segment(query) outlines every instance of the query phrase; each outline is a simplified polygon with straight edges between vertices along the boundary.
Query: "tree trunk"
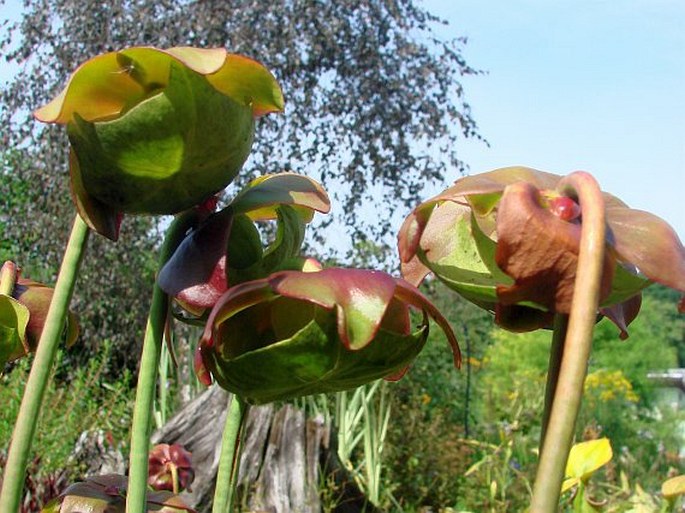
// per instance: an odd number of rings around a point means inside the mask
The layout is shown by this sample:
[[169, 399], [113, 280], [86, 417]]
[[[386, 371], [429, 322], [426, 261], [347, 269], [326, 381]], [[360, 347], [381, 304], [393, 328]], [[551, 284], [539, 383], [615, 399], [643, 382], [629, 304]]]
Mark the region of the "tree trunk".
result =
[[[350, 513], [377, 511], [366, 499], [339, 461], [331, 436], [330, 427], [325, 424], [321, 416], [305, 419], [304, 413], [289, 404], [277, 409], [270, 404], [251, 408], [246, 421], [244, 443], [238, 475], [240, 510], [255, 512], [282, 513], [318, 513], [322, 512]], [[190, 451], [196, 475], [191, 491], [183, 494], [188, 504], [200, 513], [210, 512], [221, 445], [221, 438], [230, 394], [215, 386], [202, 393], [184, 407], [159, 430], [152, 437], [153, 444], [159, 443], [180, 444]]]

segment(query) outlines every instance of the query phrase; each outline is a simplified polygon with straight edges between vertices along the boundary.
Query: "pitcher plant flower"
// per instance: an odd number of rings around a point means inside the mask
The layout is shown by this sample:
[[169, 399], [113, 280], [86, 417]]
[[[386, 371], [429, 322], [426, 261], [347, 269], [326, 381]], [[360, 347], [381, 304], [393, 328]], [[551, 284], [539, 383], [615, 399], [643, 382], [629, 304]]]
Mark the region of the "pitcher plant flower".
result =
[[[111, 474], [87, 478], [84, 482], [74, 483], [55, 499], [51, 501], [42, 509], [42, 513], [125, 513], [125, 506], [127, 487], [126, 476]], [[148, 494], [144, 512], [167, 513], [196, 513], [193, 509], [187, 506], [181, 498], [168, 491], [155, 491]]]
[[229, 53], [223, 48], [207, 49], [177, 47], [164, 50], [148, 47], [133, 47], [93, 57], [77, 68], [60, 94], [48, 104], [35, 111], [34, 116], [42, 122], [65, 124], [71, 145], [70, 162], [71, 188], [78, 211], [91, 228], [113, 240], [117, 239], [123, 213], [173, 214], [198, 204], [224, 188], [234, 179], [250, 152], [257, 117], [283, 109], [283, 95], [273, 75], [258, 62], [243, 56]]
[[[472, 302], [495, 313], [496, 323], [517, 332], [551, 326], [554, 313], [568, 314], [573, 296], [583, 214], [580, 204], [561, 176], [523, 167], [510, 167], [460, 179], [450, 188], [417, 207], [406, 219], [399, 234], [399, 248], [404, 278], [416, 285], [431, 272], [450, 287]], [[676, 233], [666, 222], [647, 212], [632, 209], [611, 194], [603, 193], [607, 223], [606, 252], [600, 289], [600, 313], [610, 318], [620, 328], [623, 339], [627, 336], [626, 327], [636, 316], [640, 307], [640, 291], [654, 281], [680, 291], [685, 291], [685, 251]]]
[[[209, 216], [198, 226], [190, 231], [160, 272], [158, 280], [159, 286], [193, 316], [202, 317], [230, 287], [242, 282], [265, 277], [278, 270], [289, 269], [301, 269], [308, 261], [299, 255], [304, 235], [304, 224], [312, 219], [315, 211], [326, 213], [330, 208], [329, 198], [324, 189], [315, 181], [305, 176], [293, 173], [280, 173], [259, 177], [250, 183], [222, 210]], [[274, 241], [264, 250], [261, 236], [254, 222], [277, 220], [277, 233]]]
[[[281, 271], [266, 278], [243, 283], [230, 288], [217, 302], [210, 314], [196, 354], [196, 370], [200, 380], [207, 384], [214, 378], [220, 386], [255, 404], [288, 399], [310, 394], [350, 389], [380, 378], [399, 379], [424, 346], [429, 331], [428, 318], [433, 318], [445, 333], [452, 349], [455, 366], [461, 363], [457, 341], [446, 319], [418, 290], [403, 280], [379, 271], [331, 268], [315, 272]], [[422, 320], [416, 328], [411, 327], [410, 307], [422, 313]]]
[[[36, 350], [44, 326], [48, 308], [52, 299], [53, 289], [40, 283], [21, 277], [19, 269], [13, 262], [6, 261], [0, 271], [0, 373], [5, 364]], [[78, 325], [75, 315], [69, 311], [65, 331], [66, 345], [72, 345], [78, 336]]]
[[150, 451], [148, 463], [148, 485], [155, 490], [159, 491], [163, 490], [172, 491], [175, 495], [184, 490], [190, 490], [190, 486], [195, 478], [195, 473], [192, 464], [191, 453], [182, 446], [178, 444], [158, 444]]

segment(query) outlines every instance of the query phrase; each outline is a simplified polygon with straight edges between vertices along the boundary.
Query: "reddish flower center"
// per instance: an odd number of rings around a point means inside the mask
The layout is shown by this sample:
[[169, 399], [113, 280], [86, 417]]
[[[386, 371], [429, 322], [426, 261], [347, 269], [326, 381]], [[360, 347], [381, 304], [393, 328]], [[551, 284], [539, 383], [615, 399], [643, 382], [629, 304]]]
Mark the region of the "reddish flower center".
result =
[[549, 211], [559, 218], [567, 222], [571, 222], [579, 218], [581, 213], [580, 205], [571, 198], [564, 196], [549, 198], [549, 205], [548, 207]]

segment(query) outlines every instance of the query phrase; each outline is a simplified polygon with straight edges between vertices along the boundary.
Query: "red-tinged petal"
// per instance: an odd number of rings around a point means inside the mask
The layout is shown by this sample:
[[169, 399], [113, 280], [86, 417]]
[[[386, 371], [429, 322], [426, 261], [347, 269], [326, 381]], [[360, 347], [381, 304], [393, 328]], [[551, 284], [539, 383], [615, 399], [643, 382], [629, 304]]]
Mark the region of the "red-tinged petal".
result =
[[208, 318], [202, 338], [201, 344], [207, 347], [211, 347], [214, 333], [216, 327], [232, 316], [250, 307], [274, 297], [274, 293], [269, 283], [266, 279], [261, 279], [243, 283], [232, 287], [217, 301]]
[[110, 52], [90, 59], [77, 68], [60, 94], [48, 104], [36, 110], [34, 114], [38, 120], [48, 123], [68, 123], [76, 112], [87, 121], [101, 120], [113, 117], [144, 99], [149, 91], [167, 85], [171, 63], [177, 61], [205, 77], [216, 90], [242, 104], [251, 107], [254, 117], [283, 110], [283, 96], [279, 85], [271, 73], [258, 62], [243, 56], [232, 54], [221, 48], [207, 49], [180, 47], [163, 50], [150, 47], [133, 47], [117, 52]]
[[223, 66], [229, 53], [223, 48], [208, 48], [210, 49], [182, 46], [180, 47], [175, 47], [164, 50], [164, 52], [174, 57], [193, 70], [203, 75], [208, 75], [217, 72]]
[[236, 100], [251, 106], [255, 117], [259, 117], [269, 113], [284, 111], [284, 100], [280, 86], [272, 74], [260, 63], [247, 57], [235, 54], [228, 54], [221, 68], [213, 74], [207, 75], [207, 80], [219, 91]]
[[302, 264], [301, 269], [302, 272], [320, 272], [323, 268], [322, 264], [317, 260], [313, 258], [309, 257], [310, 258], [305, 258]]
[[395, 297], [408, 304], [427, 313], [443, 330], [452, 349], [455, 367], [459, 368], [461, 365], [461, 353], [459, 348], [458, 341], [448, 321], [434, 305], [414, 286], [399, 278], [396, 283]]
[[409, 335], [411, 332], [411, 322], [408, 304], [394, 297], [391, 301], [382, 320], [382, 328], [387, 331], [394, 333], [405, 335]]
[[286, 271], [274, 274], [268, 279], [275, 292], [283, 296], [307, 301], [328, 309], [336, 308], [339, 337], [347, 349], [355, 350], [361, 349], [370, 343], [380, 328], [381, 322], [395, 291], [395, 280], [388, 274], [376, 271], [353, 269], [326, 269], [317, 273], [302, 273], [294, 271]]
[[199, 310], [211, 308], [228, 288], [226, 272], [226, 255], [233, 219], [231, 210], [225, 210], [209, 217], [205, 222], [182, 241], [172, 256], [160, 271], [158, 281], [160, 288], [173, 297], [178, 297], [181, 302]]
[[642, 298], [641, 294], [638, 294], [621, 303], [608, 307], [600, 309], [600, 313], [606, 317], [620, 329], [620, 340], [626, 340], [629, 336], [627, 328], [630, 324], [637, 316], [641, 308]]
[[[202, 354], [203, 348], [200, 344], [197, 348], [194, 355], [194, 369], [199, 382], [207, 387], [211, 386], [212, 382], [212, 377], [204, 362], [203, 356]], [[211, 339], [205, 341], [208, 347], [211, 347], [212, 343], [213, 343]]]
[[[573, 296], [581, 230], [581, 225], [564, 221], [540, 206], [539, 191], [530, 183], [520, 182], [507, 187], [498, 206], [497, 223], [498, 240], [495, 258], [498, 266], [516, 281], [513, 286], [497, 286], [498, 301], [506, 305], [529, 301], [545, 307], [551, 312], [569, 313]], [[601, 287], [600, 300], [606, 298], [610, 294], [614, 260], [607, 253]]]
[[620, 259], [636, 266], [640, 272], [652, 280], [680, 291], [685, 291], [685, 249], [676, 232], [664, 221], [651, 213], [625, 208], [607, 208], [607, 222], [611, 233], [608, 236]]
[[410, 366], [406, 366], [399, 371], [383, 378], [385, 381], [392, 382], [396, 382], [400, 380], [406, 375], [410, 368]]
[[53, 294], [53, 289], [37, 282], [19, 277], [14, 290], [13, 295], [19, 302], [28, 308], [30, 315], [26, 331], [28, 345], [30, 351], [35, 351], [43, 329], [48, 310]]
[[433, 202], [426, 202], [409, 214], [403, 223], [398, 234], [398, 246], [400, 257], [402, 263], [407, 263], [415, 257], [418, 251], [422, 235], [431, 216], [432, 211], [436, 204]]
[[421, 238], [435, 206], [435, 204], [424, 203], [412, 212], [405, 220], [402, 225], [398, 234], [398, 247], [401, 264], [401, 273], [404, 279], [413, 285], [418, 286], [425, 278], [431, 272], [429, 268], [422, 263], [417, 253], [419, 251]]
[[[173, 491], [177, 484], [179, 490], [189, 490], [195, 476], [192, 466], [191, 453], [182, 446], [177, 444], [158, 444], [150, 451], [148, 459], [148, 483], [154, 490], [164, 490]], [[175, 484], [173, 480], [178, 480]]]
[[400, 269], [402, 276], [406, 281], [415, 286], [419, 286], [423, 281], [431, 272], [431, 270], [423, 264], [417, 256], [414, 256], [409, 262], [401, 263], [401, 267]]
[[538, 189], [554, 189], [562, 177], [558, 175], [520, 166], [512, 166], [499, 169], [458, 179], [453, 186], [436, 197], [444, 199], [468, 196], [478, 194], [502, 193], [507, 186], [519, 182], [526, 182], [534, 186]]

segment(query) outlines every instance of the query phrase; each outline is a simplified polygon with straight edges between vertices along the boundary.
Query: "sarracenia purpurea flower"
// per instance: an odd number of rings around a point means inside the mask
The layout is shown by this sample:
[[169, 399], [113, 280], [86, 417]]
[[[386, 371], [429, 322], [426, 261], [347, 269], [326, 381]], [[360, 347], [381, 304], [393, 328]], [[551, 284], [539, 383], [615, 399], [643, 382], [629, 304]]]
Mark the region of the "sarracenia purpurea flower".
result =
[[[53, 289], [40, 283], [21, 277], [19, 269], [12, 261], [6, 261], [0, 271], [0, 373], [5, 364], [36, 350], [44, 326], [47, 313], [53, 294]], [[79, 329], [75, 314], [68, 312], [65, 334], [67, 345], [73, 344], [78, 336]]]
[[270, 72], [258, 62], [219, 48], [205, 49], [178, 47], [164, 50], [148, 47], [134, 47], [97, 56], [78, 67], [61, 93], [53, 101], [35, 111], [35, 117], [42, 122], [66, 124], [71, 145], [70, 168], [72, 191], [79, 213], [92, 228], [111, 239], [117, 239], [122, 214], [126, 213], [173, 214], [197, 205], [224, 188], [233, 180], [247, 158], [252, 145], [256, 117], [283, 109], [283, 96], [278, 84]]
[[[430, 272], [469, 300], [495, 313], [497, 323], [512, 330], [526, 330], [550, 326], [555, 313], [569, 314], [574, 285], [583, 215], [581, 206], [562, 176], [523, 167], [509, 167], [459, 179], [452, 187], [417, 207], [406, 219], [399, 234], [399, 248], [404, 277], [411, 283], [418, 284]], [[676, 233], [666, 222], [647, 212], [632, 209], [611, 194], [603, 193], [607, 223], [606, 252], [600, 295], [600, 311], [618, 325], [624, 338], [626, 327], [637, 315], [640, 305], [640, 291], [654, 281], [685, 292], [685, 250]]]
[[[319, 393], [350, 389], [380, 378], [399, 379], [424, 346], [429, 331], [428, 318], [433, 318], [444, 331], [452, 348], [455, 364], [460, 364], [460, 354], [456, 339], [446, 319], [417, 289], [406, 282], [382, 272], [367, 270], [332, 268], [313, 272], [281, 271], [266, 278], [243, 283], [231, 288], [218, 301], [210, 314], [196, 356], [196, 370], [201, 380], [208, 384], [213, 377], [221, 386], [255, 404]], [[423, 314], [418, 327], [412, 327], [410, 307]]]

